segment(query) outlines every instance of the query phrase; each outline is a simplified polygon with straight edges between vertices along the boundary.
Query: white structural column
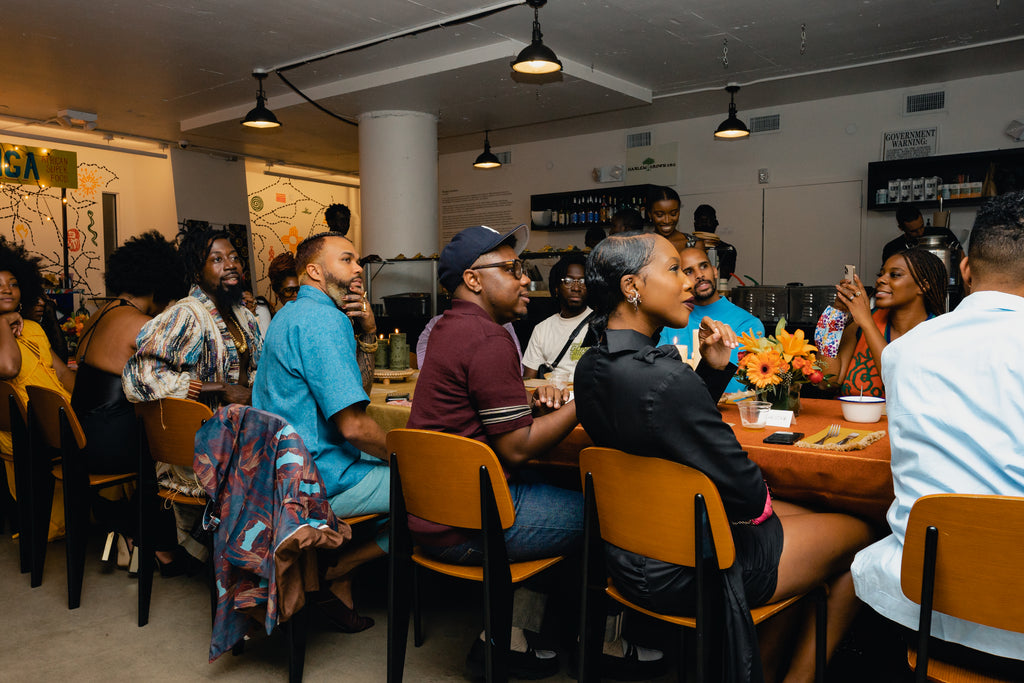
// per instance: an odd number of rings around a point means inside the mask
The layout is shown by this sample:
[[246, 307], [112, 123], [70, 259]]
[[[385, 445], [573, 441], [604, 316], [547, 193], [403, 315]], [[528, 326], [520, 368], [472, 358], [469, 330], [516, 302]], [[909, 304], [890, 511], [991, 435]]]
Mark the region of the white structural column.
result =
[[[360, 185], [362, 255], [376, 254], [387, 260], [402, 254], [409, 258], [419, 254], [429, 256], [439, 250], [437, 154], [437, 119], [435, 115], [420, 112], [388, 110], [362, 113], [359, 118]], [[377, 303], [382, 295], [414, 291], [430, 292], [434, 263], [388, 264], [372, 282], [372, 300]], [[369, 269], [376, 273], [378, 266], [373, 264]]]

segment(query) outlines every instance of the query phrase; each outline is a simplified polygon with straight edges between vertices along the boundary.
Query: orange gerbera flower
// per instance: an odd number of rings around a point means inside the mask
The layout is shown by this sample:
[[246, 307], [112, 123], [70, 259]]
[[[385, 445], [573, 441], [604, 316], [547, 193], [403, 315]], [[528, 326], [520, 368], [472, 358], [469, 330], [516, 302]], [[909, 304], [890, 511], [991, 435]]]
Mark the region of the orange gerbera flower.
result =
[[794, 333], [790, 333], [784, 329], [778, 332], [778, 338], [781, 348], [781, 352], [784, 358], [788, 361], [797, 356], [802, 356], [808, 353], [814, 353], [817, 349], [813, 344], [809, 344], [805, 338], [803, 331], [799, 329]]
[[782, 383], [781, 373], [789, 368], [777, 351], [766, 351], [756, 353], [750, 353], [744, 358], [744, 362], [748, 381], [758, 388], [762, 389]]

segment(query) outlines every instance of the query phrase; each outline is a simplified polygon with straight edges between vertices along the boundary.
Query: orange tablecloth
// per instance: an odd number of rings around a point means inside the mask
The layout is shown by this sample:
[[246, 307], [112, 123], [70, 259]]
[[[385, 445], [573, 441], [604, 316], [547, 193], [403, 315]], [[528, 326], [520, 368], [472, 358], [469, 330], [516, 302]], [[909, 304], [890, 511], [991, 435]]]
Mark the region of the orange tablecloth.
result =
[[[825, 507], [833, 510], [852, 513], [874, 521], [882, 521], [893, 498], [893, 487], [890, 466], [889, 434], [863, 450], [841, 452], [763, 444], [762, 439], [779, 429], [748, 430], [741, 428], [737, 406], [730, 405], [723, 408], [723, 419], [732, 426], [740, 444], [760, 467], [775, 497], [788, 501]], [[842, 419], [841, 407], [839, 401], [822, 399], [803, 399], [801, 413], [792, 427], [784, 431], [798, 431], [811, 435], [835, 422], [863, 433], [887, 429], [886, 417], [876, 424], [849, 423]], [[578, 467], [579, 451], [593, 443], [585, 431], [579, 426], [554, 449], [544, 461]]]
[[[723, 419], [732, 426], [740, 444], [760, 467], [775, 496], [780, 499], [855, 514], [880, 523], [893, 499], [893, 488], [890, 465], [889, 434], [862, 450], [840, 452], [764, 444], [762, 439], [779, 429], [748, 430], [741, 428], [737, 406], [723, 406]], [[843, 420], [840, 403], [836, 400], [802, 399], [802, 411], [789, 431], [798, 431], [811, 435], [835, 422], [863, 433], [889, 429], [886, 418], [875, 424], [850, 423]], [[368, 412], [385, 430], [405, 426], [411, 408], [384, 404], [389, 392], [414, 393], [415, 381], [374, 387]], [[541, 461], [577, 468], [580, 450], [594, 444], [582, 427], [578, 426]]]

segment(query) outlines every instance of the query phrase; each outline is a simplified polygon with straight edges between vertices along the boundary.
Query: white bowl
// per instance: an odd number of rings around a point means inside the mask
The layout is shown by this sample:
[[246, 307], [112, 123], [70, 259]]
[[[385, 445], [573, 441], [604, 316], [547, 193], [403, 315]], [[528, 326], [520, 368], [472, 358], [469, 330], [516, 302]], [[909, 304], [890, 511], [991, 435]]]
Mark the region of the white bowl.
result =
[[845, 396], [840, 398], [844, 419], [850, 422], [865, 423], [874, 423], [880, 420], [885, 404], [885, 399], [871, 396]]

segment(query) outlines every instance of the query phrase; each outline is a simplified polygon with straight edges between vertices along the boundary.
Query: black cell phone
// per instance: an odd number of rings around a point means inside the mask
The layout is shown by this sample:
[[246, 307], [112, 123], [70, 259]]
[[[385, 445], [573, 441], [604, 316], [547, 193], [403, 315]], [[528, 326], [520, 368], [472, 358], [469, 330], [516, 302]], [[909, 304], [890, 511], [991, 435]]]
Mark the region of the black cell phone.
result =
[[805, 433], [795, 432], [788, 432], [780, 431], [772, 434], [763, 439], [763, 443], [770, 444], [791, 445], [802, 439]]

